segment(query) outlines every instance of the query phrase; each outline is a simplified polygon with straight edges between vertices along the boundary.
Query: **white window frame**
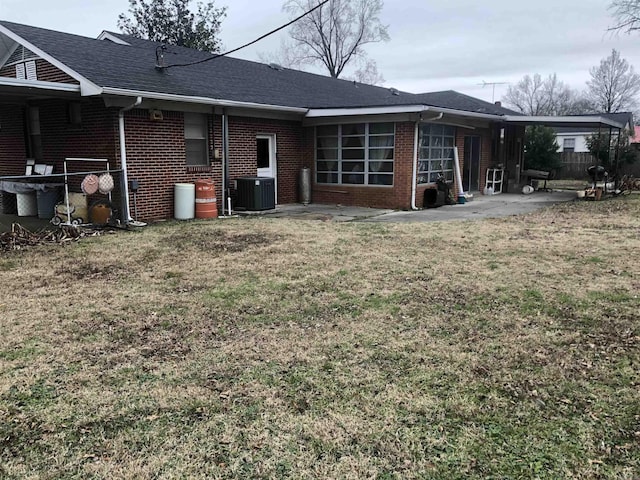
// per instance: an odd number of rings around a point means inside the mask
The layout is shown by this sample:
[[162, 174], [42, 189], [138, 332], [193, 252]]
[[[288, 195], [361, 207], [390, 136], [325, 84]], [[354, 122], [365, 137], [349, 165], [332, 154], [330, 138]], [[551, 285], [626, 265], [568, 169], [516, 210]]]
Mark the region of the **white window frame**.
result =
[[[315, 177], [317, 184], [328, 185], [337, 185], [359, 187], [369, 187], [390, 188], [394, 186], [395, 178], [396, 122], [376, 122], [366, 123], [362, 122], [355, 124], [341, 124], [327, 125], [327, 127], [337, 127], [337, 135], [318, 135], [318, 127], [315, 131], [315, 164], [316, 168]], [[336, 150], [337, 154], [337, 159], [318, 159], [318, 138], [336, 138], [337, 142]], [[364, 136], [364, 147], [343, 147], [343, 138], [357, 137]], [[371, 151], [391, 149], [393, 153], [392, 159], [370, 159]], [[392, 146], [371, 146], [371, 138], [382, 137], [388, 137], [393, 136]], [[364, 149], [364, 159], [343, 159], [343, 151]], [[386, 124], [393, 125], [393, 131], [389, 133], [371, 133], [371, 125]], [[343, 134], [343, 129], [353, 125], [364, 125], [364, 133], [360, 135], [349, 135]], [[392, 172], [382, 172], [372, 169], [373, 164], [379, 162], [392, 163]], [[318, 162], [337, 162], [339, 168], [334, 171], [318, 170]], [[363, 183], [343, 182], [343, 176], [348, 174], [363, 175]], [[363, 170], [355, 172], [351, 170], [343, 170], [343, 163], [363, 163]], [[387, 184], [369, 183], [371, 177], [380, 175], [391, 179], [391, 183]], [[318, 181], [320, 175], [337, 175], [337, 182]]]
[[[187, 166], [193, 167], [210, 166], [210, 161], [208, 151], [208, 134], [209, 130], [208, 125], [208, 118], [206, 114], [199, 113], [185, 112], [184, 115], [184, 128], [185, 150], [185, 161]], [[188, 144], [191, 142], [203, 142], [204, 146], [203, 151], [203, 157], [196, 163], [189, 158], [189, 151]], [[194, 126], [200, 128], [188, 128], [188, 126]], [[200, 129], [199, 133], [193, 131]]]
[[567, 149], [571, 149], [568, 151], [572, 152], [575, 152], [576, 142], [576, 138], [564, 138], [563, 141], [563, 152], [567, 151]]
[[[418, 156], [418, 163], [417, 184], [424, 185], [435, 184], [438, 175], [442, 175], [447, 183], [454, 181], [454, 161], [453, 154], [450, 158], [444, 155], [445, 149], [451, 149], [451, 153], [456, 145], [456, 141], [457, 133], [455, 127], [449, 125], [428, 123], [424, 123], [420, 125], [419, 133]], [[431, 129], [435, 126], [453, 129], [453, 135], [448, 135], [444, 133], [437, 135], [431, 133]], [[430, 128], [428, 145], [425, 145], [424, 138], [424, 128]], [[431, 150], [440, 149], [444, 153], [437, 157], [431, 158]], [[453, 142], [451, 146], [445, 146], [445, 138], [452, 138]], [[442, 140], [442, 145], [436, 145], [433, 140], [437, 138]], [[449, 162], [451, 168], [443, 168], [444, 162]], [[425, 149], [428, 153], [427, 158], [423, 158], [422, 153]], [[440, 162], [441, 168], [434, 168]]]

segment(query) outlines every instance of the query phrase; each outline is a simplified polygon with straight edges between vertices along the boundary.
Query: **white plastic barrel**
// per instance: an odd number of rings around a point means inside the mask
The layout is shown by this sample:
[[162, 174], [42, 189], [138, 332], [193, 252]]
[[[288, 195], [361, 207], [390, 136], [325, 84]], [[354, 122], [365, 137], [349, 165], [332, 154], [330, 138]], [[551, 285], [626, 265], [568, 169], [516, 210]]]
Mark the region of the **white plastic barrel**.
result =
[[17, 210], [18, 216], [36, 216], [38, 213], [36, 191], [26, 193], [16, 193], [17, 206]]
[[179, 183], [174, 185], [174, 219], [183, 220], [193, 219], [195, 216], [195, 184], [185, 183]]

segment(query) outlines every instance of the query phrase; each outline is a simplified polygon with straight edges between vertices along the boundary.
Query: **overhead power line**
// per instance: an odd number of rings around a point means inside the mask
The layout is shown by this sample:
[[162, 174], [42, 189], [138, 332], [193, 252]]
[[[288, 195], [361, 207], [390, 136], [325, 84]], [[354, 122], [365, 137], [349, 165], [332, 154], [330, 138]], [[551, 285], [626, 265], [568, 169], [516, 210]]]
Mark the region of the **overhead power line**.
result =
[[211, 57], [197, 61], [180, 64], [172, 64], [161, 68], [166, 69], [176, 67], [183, 67], [195, 65], [203, 63], [225, 56], [229, 55], [254, 44], [269, 36], [270, 36], [284, 29], [298, 21], [309, 14], [320, 8], [331, 0], [324, 0], [313, 8], [285, 24], [273, 30], [272, 30], [256, 39], [239, 47], [223, 53], [214, 55]]

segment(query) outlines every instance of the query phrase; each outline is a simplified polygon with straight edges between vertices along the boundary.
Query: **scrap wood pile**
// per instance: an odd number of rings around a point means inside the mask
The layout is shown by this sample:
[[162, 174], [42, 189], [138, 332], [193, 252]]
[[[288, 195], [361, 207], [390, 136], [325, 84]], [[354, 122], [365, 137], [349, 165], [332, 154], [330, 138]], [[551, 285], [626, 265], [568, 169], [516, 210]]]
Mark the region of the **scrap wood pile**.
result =
[[77, 241], [84, 237], [101, 235], [102, 231], [87, 229], [82, 229], [75, 226], [68, 226], [64, 225], [54, 231], [42, 230], [33, 232], [14, 222], [10, 232], [0, 233], [0, 251], [18, 250], [23, 248], [45, 244], [63, 244], [74, 241]]

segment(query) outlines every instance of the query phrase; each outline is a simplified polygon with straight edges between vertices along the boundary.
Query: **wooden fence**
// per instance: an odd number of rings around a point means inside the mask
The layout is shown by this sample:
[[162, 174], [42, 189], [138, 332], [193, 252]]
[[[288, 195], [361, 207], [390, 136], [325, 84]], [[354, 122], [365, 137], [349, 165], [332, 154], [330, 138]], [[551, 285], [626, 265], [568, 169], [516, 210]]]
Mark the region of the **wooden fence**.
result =
[[[588, 178], [587, 168], [598, 163], [596, 159], [589, 152], [563, 152], [561, 155], [561, 162], [562, 166], [557, 172], [556, 178], [561, 180], [574, 179], [579, 179]], [[626, 164], [619, 164], [620, 174], [628, 174], [638, 178], [640, 175], [640, 161], [636, 161], [635, 163], [630, 165]]]

